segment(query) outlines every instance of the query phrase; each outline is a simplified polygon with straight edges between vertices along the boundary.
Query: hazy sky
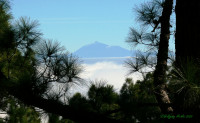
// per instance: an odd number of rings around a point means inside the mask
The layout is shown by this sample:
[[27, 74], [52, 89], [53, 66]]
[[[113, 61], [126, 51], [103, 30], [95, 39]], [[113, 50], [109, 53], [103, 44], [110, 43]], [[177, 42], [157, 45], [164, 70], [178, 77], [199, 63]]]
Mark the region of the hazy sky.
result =
[[[92, 43], [98, 41], [110, 45], [117, 45], [129, 49], [131, 49], [125, 41], [128, 35], [130, 27], [139, 27], [139, 23], [136, 23], [136, 15], [133, 10], [133, 8], [148, 0], [11, 0], [12, 12], [15, 19], [16, 19], [22, 16], [27, 16], [34, 20], [38, 20], [40, 24], [39, 28], [44, 35], [45, 38], [53, 39], [58, 41], [65, 46], [68, 51], [73, 52], [77, 50], [84, 45]], [[107, 80], [118, 88], [122, 85], [126, 77], [125, 75], [127, 71], [121, 66], [116, 67], [116, 64], [106, 63], [100, 63], [102, 64], [85, 65], [86, 69], [87, 78], [96, 79], [103, 79]], [[106, 71], [109, 71], [110, 74], [105, 75]], [[110, 66], [108, 70], [107, 66]], [[172, 48], [173, 43], [171, 43]], [[117, 82], [119, 84], [114, 84]], [[98, 67], [101, 66], [101, 69]]]
[[16, 19], [22, 16], [27, 16], [34, 20], [38, 20], [40, 24], [39, 28], [44, 35], [45, 38], [52, 39], [59, 41], [63, 45], [65, 46], [68, 51], [73, 52], [81, 47], [81, 46], [92, 43], [95, 41], [98, 41], [110, 45], [118, 45], [128, 49], [130, 49], [129, 45], [125, 42], [126, 36], [127, 38], [129, 32], [129, 28], [136, 25], [136, 17], [134, 11], [133, 13], [133, 9], [137, 4], [138, 6], [145, 0], [11, 0], [12, 10], [13, 15]]

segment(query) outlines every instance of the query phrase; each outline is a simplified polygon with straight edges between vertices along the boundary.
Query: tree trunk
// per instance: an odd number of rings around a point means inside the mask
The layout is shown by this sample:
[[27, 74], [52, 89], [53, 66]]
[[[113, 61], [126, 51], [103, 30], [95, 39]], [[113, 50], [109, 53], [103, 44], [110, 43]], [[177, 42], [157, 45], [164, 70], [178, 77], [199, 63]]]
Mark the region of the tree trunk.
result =
[[161, 22], [161, 30], [159, 47], [158, 52], [157, 58], [157, 62], [156, 69], [154, 73], [154, 82], [155, 92], [156, 98], [159, 104], [161, 104], [160, 108], [162, 113], [166, 113], [173, 112], [173, 111], [172, 107], [164, 104], [170, 104], [170, 100], [167, 92], [166, 85], [166, 75], [167, 65], [168, 53], [168, 49], [170, 34], [170, 16], [172, 12], [173, 2], [173, 0], [166, 0], [164, 4], [162, 15], [160, 20]]
[[176, 61], [179, 65], [181, 61], [182, 62], [186, 62], [184, 61], [191, 58], [200, 58], [200, 51], [199, 47], [200, 37], [200, 0], [189, 0], [191, 1], [185, 0], [176, 0], [176, 28], [175, 41], [176, 57]]
[[[176, 6], [175, 10], [176, 14], [176, 30], [175, 39], [176, 59], [176, 66], [179, 67], [181, 68], [179, 69], [186, 68], [188, 67], [186, 65], [193, 63], [194, 64], [199, 64], [200, 62], [200, 50], [199, 46], [200, 38], [200, 0], [176, 0]], [[197, 122], [199, 119], [199, 110], [197, 107], [196, 110], [191, 109], [192, 114], [193, 112], [194, 118], [192, 119], [198, 120], [194, 122]], [[179, 107], [179, 103], [176, 110], [176, 112], [180, 113], [181, 112], [182, 114], [182, 107]], [[199, 78], [199, 76], [200, 75], [196, 74], [194, 78]], [[198, 69], [199, 72], [195, 72], [198, 73], [200, 72]]]

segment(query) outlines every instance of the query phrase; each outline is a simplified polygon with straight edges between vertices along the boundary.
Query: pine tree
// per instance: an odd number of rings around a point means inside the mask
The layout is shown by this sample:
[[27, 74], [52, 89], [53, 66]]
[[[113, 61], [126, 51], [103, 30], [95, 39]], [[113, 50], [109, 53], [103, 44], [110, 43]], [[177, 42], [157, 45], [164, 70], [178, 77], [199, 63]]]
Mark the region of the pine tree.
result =
[[[148, 46], [149, 49], [147, 51], [157, 50], [157, 62], [155, 67], [154, 76], [154, 85], [156, 98], [159, 104], [160, 104], [160, 108], [163, 114], [164, 113], [173, 112], [173, 108], [166, 105], [171, 103], [167, 90], [166, 81], [167, 64], [169, 48], [168, 50], [170, 34], [170, 17], [172, 13], [173, 5], [173, 0], [166, 0], [162, 1], [158, 0], [153, 0], [153, 1], [143, 5], [139, 8], [138, 7], [137, 12], [139, 15], [139, 19], [143, 24], [144, 22], [144, 27], [147, 26], [152, 26], [152, 31], [147, 33], [143, 30], [139, 32], [132, 28], [131, 29], [130, 38], [129, 36], [128, 42], [136, 45], [140, 44]], [[147, 56], [141, 56], [140, 54], [138, 58], [136, 55], [136, 63], [134, 64], [133, 62], [129, 61], [127, 63], [130, 68], [133, 68], [132, 72], [136, 72], [141, 70], [140, 69], [145, 66], [154, 66], [155, 65], [151, 65], [151, 60], [148, 60], [148, 59], [150, 55], [148, 53]]]
[[164, 4], [163, 5], [163, 10], [161, 18], [160, 16], [161, 24], [161, 30], [159, 46], [157, 57], [157, 63], [156, 68], [154, 74], [154, 81], [155, 93], [158, 103], [162, 105], [160, 106], [162, 113], [166, 113], [173, 112], [173, 111], [172, 107], [165, 106], [165, 104], [167, 104], [171, 103], [171, 102], [168, 95], [166, 83], [167, 82], [166, 79], [167, 63], [168, 57], [168, 50], [170, 34], [170, 17], [172, 12], [173, 4], [173, 0], [165, 0]]

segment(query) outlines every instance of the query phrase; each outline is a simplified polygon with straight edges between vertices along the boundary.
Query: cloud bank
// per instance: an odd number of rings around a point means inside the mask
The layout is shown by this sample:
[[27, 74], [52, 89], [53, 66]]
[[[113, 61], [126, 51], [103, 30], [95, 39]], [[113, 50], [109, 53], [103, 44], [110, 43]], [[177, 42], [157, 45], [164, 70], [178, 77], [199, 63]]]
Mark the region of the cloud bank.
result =
[[129, 69], [125, 68], [123, 64], [119, 64], [112, 62], [96, 62], [98, 63], [90, 64], [83, 64], [83, 66], [85, 69], [85, 70], [81, 75], [82, 78], [86, 80], [90, 80], [93, 81], [98, 80], [102, 80], [107, 82], [107, 84], [113, 85], [116, 90], [119, 91], [124, 82], [127, 77], [132, 78], [134, 82], [135, 82], [142, 79], [142, 75], [139, 73], [135, 73], [129, 76], [127, 76], [128, 70]]

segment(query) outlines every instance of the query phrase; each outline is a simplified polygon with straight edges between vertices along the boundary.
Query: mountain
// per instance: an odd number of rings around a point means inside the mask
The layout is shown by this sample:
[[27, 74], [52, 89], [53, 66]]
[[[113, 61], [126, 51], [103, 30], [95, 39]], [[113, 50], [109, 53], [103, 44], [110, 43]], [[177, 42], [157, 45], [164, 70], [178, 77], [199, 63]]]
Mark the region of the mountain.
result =
[[94, 43], [81, 47], [81, 48], [74, 52], [74, 54], [81, 58], [91, 58], [108, 57], [122, 57], [133, 56], [133, 52], [130, 51], [119, 46], [111, 46], [98, 42], [94, 42]]

